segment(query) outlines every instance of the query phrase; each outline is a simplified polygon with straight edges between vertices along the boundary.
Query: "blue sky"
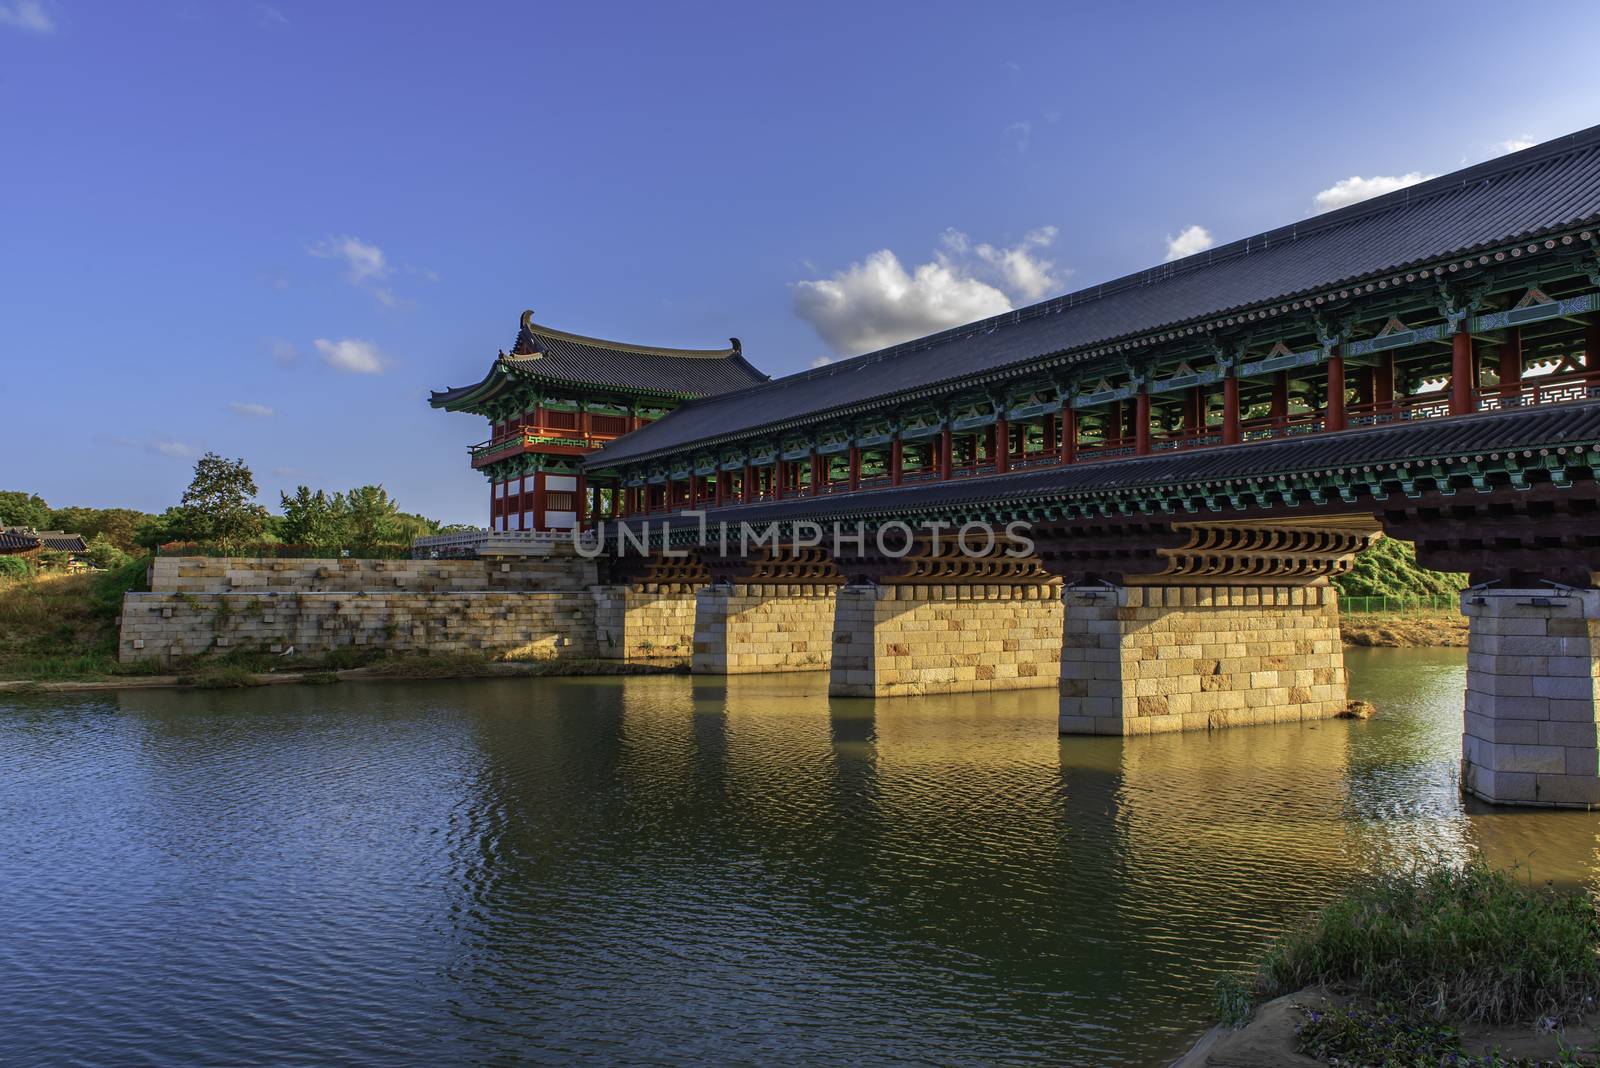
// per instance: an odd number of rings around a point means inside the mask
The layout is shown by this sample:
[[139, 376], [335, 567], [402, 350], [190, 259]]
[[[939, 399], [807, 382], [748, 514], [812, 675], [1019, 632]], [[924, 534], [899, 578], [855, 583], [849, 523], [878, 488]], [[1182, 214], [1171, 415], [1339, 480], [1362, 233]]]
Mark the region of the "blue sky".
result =
[[52, 503], [159, 509], [177, 499], [200, 450], [245, 457], [274, 505], [279, 488], [383, 483], [409, 510], [481, 523], [487, 495], [463, 448], [485, 435], [478, 419], [430, 411], [426, 391], [477, 380], [512, 338], [523, 307], [560, 329], [652, 343], [712, 347], [737, 334], [753, 362], [775, 374], [1121, 275], [1166, 258], [1307, 216], [1322, 206], [1600, 122], [1600, 73], [1591, 56], [1600, 10], [1591, 4], [979, 4], [627, 5], [0, 0], [0, 414], [6, 434], [0, 488], [38, 491]]

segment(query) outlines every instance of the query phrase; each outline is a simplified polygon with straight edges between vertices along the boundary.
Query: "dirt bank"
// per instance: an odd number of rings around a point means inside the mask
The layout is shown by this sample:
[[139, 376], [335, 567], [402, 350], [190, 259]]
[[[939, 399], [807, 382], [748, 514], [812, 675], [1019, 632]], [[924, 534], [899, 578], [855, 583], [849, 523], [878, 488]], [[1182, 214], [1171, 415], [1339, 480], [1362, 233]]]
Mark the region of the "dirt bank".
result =
[[1342, 616], [1340, 622], [1343, 639], [1347, 646], [1388, 648], [1465, 647], [1468, 643], [1468, 620], [1454, 611], [1433, 613], [1383, 614], [1347, 614]]

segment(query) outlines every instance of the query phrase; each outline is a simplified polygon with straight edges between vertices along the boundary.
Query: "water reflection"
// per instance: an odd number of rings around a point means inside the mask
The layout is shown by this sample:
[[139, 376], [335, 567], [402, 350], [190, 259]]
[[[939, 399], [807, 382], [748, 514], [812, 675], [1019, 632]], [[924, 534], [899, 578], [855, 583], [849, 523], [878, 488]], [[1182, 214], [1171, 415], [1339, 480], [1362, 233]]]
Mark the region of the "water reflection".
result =
[[1246, 962], [1264, 940], [1359, 876], [1436, 854], [1526, 865], [1533, 877], [1594, 885], [1600, 818], [1580, 813], [1510, 813], [1462, 803], [1454, 783], [1463, 661], [1460, 653], [1352, 651], [1353, 692], [1380, 705], [1379, 718], [1128, 740], [1055, 736], [1053, 692], [892, 700], [826, 699], [820, 676], [518, 680], [192, 693], [136, 690], [108, 700], [11, 699], [0, 716], [0, 1025], [17, 1060], [378, 1063], [754, 1062], [1161, 1065], [1202, 1025], [1212, 976]]

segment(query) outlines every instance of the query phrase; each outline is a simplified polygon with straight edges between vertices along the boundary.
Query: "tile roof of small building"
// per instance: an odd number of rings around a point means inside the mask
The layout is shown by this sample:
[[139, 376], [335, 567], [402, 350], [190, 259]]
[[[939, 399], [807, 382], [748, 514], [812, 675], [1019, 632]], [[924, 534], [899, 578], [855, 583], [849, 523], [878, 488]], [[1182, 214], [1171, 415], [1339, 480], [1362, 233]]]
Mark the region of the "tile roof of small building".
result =
[[744, 358], [738, 339], [731, 339], [728, 348], [705, 350], [680, 349], [632, 344], [582, 336], [536, 324], [531, 311], [525, 312], [511, 353], [502, 355], [488, 376], [477, 384], [433, 393], [429, 402], [436, 408], [453, 408], [491, 396], [499, 382], [519, 377], [561, 386], [616, 389], [620, 391], [678, 397], [702, 397], [745, 388], [768, 379]]
[[87, 548], [85, 540], [81, 535], [60, 531], [41, 531], [24, 527], [7, 527], [0, 531], [0, 552], [17, 552], [40, 548], [57, 551], [84, 552]]
[[739, 391], [690, 403], [596, 452], [586, 464], [596, 469], [678, 450], [701, 440], [760, 433], [793, 418], [824, 419], [851, 406], [1061, 354], [1118, 341], [1446, 258], [1600, 220], [1600, 125], [1525, 150], [1065, 296]]

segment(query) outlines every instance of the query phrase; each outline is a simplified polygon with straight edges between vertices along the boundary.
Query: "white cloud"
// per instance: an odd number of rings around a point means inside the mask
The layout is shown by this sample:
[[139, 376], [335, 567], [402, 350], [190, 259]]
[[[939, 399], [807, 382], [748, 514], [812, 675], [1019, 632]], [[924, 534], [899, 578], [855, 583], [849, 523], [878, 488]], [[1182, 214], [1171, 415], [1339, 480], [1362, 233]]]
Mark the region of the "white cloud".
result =
[[53, 33], [57, 26], [39, 0], [16, 0], [11, 3], [0, 3], [0, 26], [11, 26], [24, 30], [44, 34]]
[[197, 450], [192, 446], [178, 441], [161, 439], [152, 442], [150, 447], [156, 452], [167, 457], [178, 458], [188, 458], [196, 455]]
[[1207, 250], [1215, 244], [1213, 237], [1206, 228], [1198, 225], [1191, 225], [1180, 232], [1177, 236], [1167, 235], [1167, 249], [1165, 261], [1170, 262]]
[[381, 373], [385, 368], [386, 362], [375, 344], [369, 341], [351, 338], [335, 341], [320, 338], [313, 341], [324, 363], [337, 370], [348, 373], [371, 374]]
[[1020, 153], [1026, 152], [1031, 143], [1032, 123], [1027, 121], [1018, 121], [1009, 124], [1005, 129], [1005, 133], [1014, 139], [1016, 150]]
[[1370, 178], [1354, 176], [1338, 181], [1332, 186], [1317, 193], [1314, 198], [1315, 210], [1319, 212], [1332, 210], [1413, 185], [1437, 176], [1414, 171], [1400, 176], [1374, 176]]
[[255, 418], [265, 418], [273, 416], [275, 412], [272, 407], [262, 404], [250, 402], [231, 402], [228, 407], [237, 414]]
[[814, 358], [810, 363], [810, 367], [814, 369], [830, 365], [834, 362], [834, 358], [829, 355], [821, 355]]
[[908, 270], [891, 250], [881, 249], [827, 279], [804, 280], [793, 284], [795, 314], [807, 321], [838, 354], [869, 351], [1010, 310], [1014, 300], [1035, 301], [1061, 284], [1053, 262], [1040, 255], [1058, 236], [1054, 226], [1028, 232], [1017, 244], [1007, 247], [972, 243], [966, 234], [951, 228], [944, 233], [933, 260]]
[[1523, 150], [1532, 147], [1538, 143], [1531, 135], [1524, 135], [1501, 142], [1498, 146], [1501, 154], [1507, 154]]
[[272, 28], [288, 25], [289, 21], [282, 11], [268, 4], [261, 3], [256, 5], [258, 24], [264, 28]]
[[351, 235], [329, 237], [312, 245], [306, 250], [316, 258], [342, 260], [346, 266], [346, 278], [353, 285], [369, 292], [384, 305], [393, 306], [399, 302], [386, 282], [394, 271], [381, 248]]

